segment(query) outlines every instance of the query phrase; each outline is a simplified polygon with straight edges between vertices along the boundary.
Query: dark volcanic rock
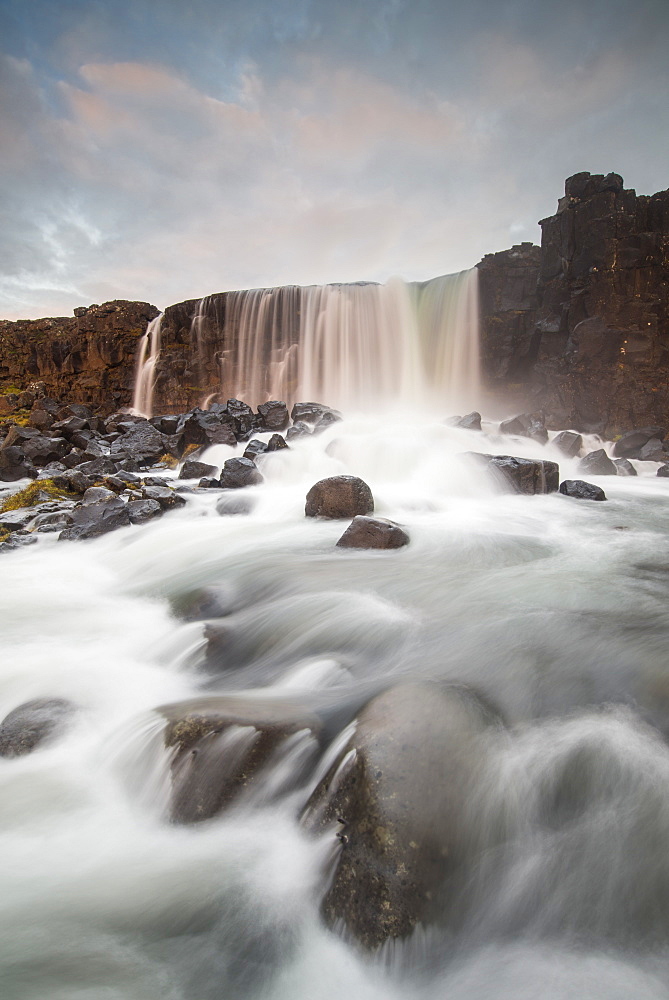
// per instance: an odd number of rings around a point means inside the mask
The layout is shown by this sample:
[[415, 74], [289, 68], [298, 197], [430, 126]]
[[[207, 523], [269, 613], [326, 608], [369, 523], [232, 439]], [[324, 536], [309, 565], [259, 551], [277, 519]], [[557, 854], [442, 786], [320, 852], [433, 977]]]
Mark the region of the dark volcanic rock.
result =
[[545, 426], [543, 414], [539, 413], [525, 413], [501, 422], [499, 430], [503, 434], [527, 437], [541, 443], [546, 443], [548, 439], [548, 433]]
[[[318, 751], [317, 736], [321, 729], [319, 720], [300, 705], [278, 699], [248, 698], [228, 696], [205, 698], [163, 707], [158, 710], [167, 720], [164, 745], [175, 750], [172, 765], [172, 819], [181, 823], [199, 822], [215, 815], [242, 793], [251, 790], [257, 778], [279, 760], [287, 740], [302, 739], [306, 753]], [[304, 779], [304, 770], [296, 767], [280, 791], [286, 791]]]
[[590, 475], [617, 475], [617, 471], [616, 467], [604, 449], [599, 449], [589, 453], [580, 460], [577, 470]]
[[656, 474], [659, 477], [669, 477], [669, 464], [664, 464], [659, 467]]
[[13, 757], [22, 756], [29, 753], [39, 745], [58, 735], [75, 709], [73, 704], [67, 700], [56, 698], [40, 698], [23, 703], [8, 714], [0, 724], [0, 757]]
[[127, 505], [115, 495], [111, 493], [111, 498], [89, 503], [81, 503], [71, 512], [72, 524], [61, 532], [59, 541], [70, 540], [79, 540], [95, 538], [121, 527], [129, 525], [130, 521]]
[[544, 460], [533, 460], [511, 456], [498, 456], [473, 452], [465, 454], [478, 462], [485, 463], [496, 478], [499, 483], [511, 488], [515, 492], [527, 495], [542, 494], [557, 491], [559, 483], [559, 467], [556, 463]]
[[658, 438], [652, 438], [639, 450], [638, 459], [645, 461], [663, 461], [667, 459], [667, 453], [663, 447], [663, 442]]
[[279, 401], [269, 401], [258, 406], [258, 412], [260, 420], [260, 426], [265, 429], [279, 432], [287, 428], [290, 421], [288, 410], [285, 402]]
[[583, 440], [581, 435], [572, 431], [561, 431], [555, 437], [551, 443], [561, 451], [566, 456], [570, 458], [578, 456], [583, 445]]
[[626, 459], [621, 458], [619, 459], [614, 459], [614, 464], [617, 470], [617, 476], [633, 477], [637, 476], [637, 472], [633, 465]]
[[581, 480], [567, 480], [560, 484], [559, 493], [573, 498], [580, 499], [601, 501], [607, 499], [605, 493], [600, 487]]
[[665, 429], [658, 426], [651, 426], [626, 432], [614, 443], [613, 453], [615, 457], [640, 458], [640, 451], [650, 440], [655, 439], [663, 440], [665, 436]]
[[304, 402], [302, 403], [295, 403], [291, 411], [291, 418], [294, 424], [298, 422], [304, 422], [308, 424], [318, 424], [326, 415], [331, 415], [340, 420], [342, 415], [337, 411], [323, 404], [311, 402]]
[[124, 429], [124, 433], [111, 444], [110, 457], [113, 461], [120, 462], [125, 459], [132, 459], [140, 465], [153, 464], [165, 453], [166, 447], [163, 435], [147, 421], [133, 423]]
[[173, 489], [163, 486], [145, 486], [142, 490], [142, 498], [156, 501], [165, 510], [183, 506], [186, 504], [186, 499]]
[[304, 421], [297, 421], [294, 425], [289, 428], [286, 433], [286, 438], [287, 442], [310, 435], [312, 432], [312, 427]]
[[321, 517], [335, 519], [352, 518], [358, 515], [368, 515], [374, 512], [374, 499], [369, 486], [360, 478], [353, 476], [333, 476], [317, 482], [309, 491], [306, 498], [305, 515], [311, 517]]
[[34, 478], [37, 476], [37, 471], [31, 462], [27, 459], [23, 449], [17, 446], [0, 448], [0, 481], [11, 482], [27, 477]]
[[233, 458], [225, 461], [220, 479], [221, 487], [228, 489], [235, 489], [260, 484], [265, 480], [251, 459], [245, 458]]
[[346, 548], [371, 549], [396, 549], [407, 545], [410, 540], [408, 534], [397, 524], [389, 520], [359, 515], [354, 518], [352, 522], [336, 543], [337, 547]]
[[256, 424], [256, 417], [251, 407], [243, 401], [236, 399], [228, 399], [226, 406], [226, 410], [233, 421], [236, 435], [238, 439], [242, 440], [248, 437], [253, 430]]
[[267, 443], [257, 438], [255, 438], [250, 440], [244, 452], [243, 457], [252, 461], [260, 454], [267, 452]]
[[[630, 427], [663, 423], [669, 410], [669, 354], [666, 343], [669, 314], [669, 258], [666, 251], [669, 234], [669, 190], [647, 197], [623, 188], [620, 176], [580, 174], [568, 179], [556, 214], [542, 221], [542, 249], [528, 247], [486, 257], [479, 266], [481, 297], [483, 362], [489, 380], [517, 398], [540, 402], [551, 424], [612, 436]], [[637, 457], [619, 452], [617, 457]]]
[[271, 437], [267, 445], [267, 452], [272, 452], [285, 449], [289, 447], [285, 439], [282, 435], [275, 433]]
[[148, 499], [129, 501], [126, 506], [131, 524], [142, 524], [163, 514], [163, 508], [156, 500]]
[[217, 471], [217, 467], [209, 464], [197, 461], [185, 460], [179, 474], [179, 479], [199, 479], [205, 477], [214, 477]]
[[359, 713], [354, 734], [311, 798], [304, 822], [313, 830], [337, 828], [341, 847], [335, 873], [321, 907], [329, 925], [343, 921], [348, 932], [367, 949], [374, 949], [388, 939], [408, 936], [419, 923], [450, 919], [450, 901], [446, 887], [475, 852], [477, 836], [472, 827], [470, 804], [478, 773], [490, 749], [486, 735], [497, 720], [472, 693], [455, 688], [444, 689], [430, 683], [400, 684], [375, 698]]
[[159, 313], [155, 307], [143, 302], [114, 301], [77, 310], [77, 316], [13, 322], [0, 321], [0, 355], [2, 362], [2, 377], [11, 383], [25, 384], [26, 380], [40, 380], [47, 398], [36, 399], [30, 421], [36, 426], [45, 427], [38, 412], [57, 419], [63, 409], [56, 399], [64, 399], [103, 407], [106, 412], [130, 403], [134, 378], [138, 342], [145, 333], [148, 322]]

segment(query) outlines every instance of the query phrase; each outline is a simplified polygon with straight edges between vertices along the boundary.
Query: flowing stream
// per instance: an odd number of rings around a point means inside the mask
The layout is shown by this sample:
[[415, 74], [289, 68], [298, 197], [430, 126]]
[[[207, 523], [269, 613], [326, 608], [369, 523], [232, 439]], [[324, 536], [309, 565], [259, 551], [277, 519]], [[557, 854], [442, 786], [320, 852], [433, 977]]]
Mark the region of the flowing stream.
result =
[[[577, 478], [576, 463], [537, 443], [450, 427], [439, 413], [397, 410], [346, 419], [261, 460], [265, 484], [247, 489], [254, 510], [245, 516], [218, 516], [215, 490], [191, 496], [185, 507], [145, 526], [125, 528], [92, 542], [60, 544], [48, 534], [35, 546], [2, 556], [0, 717], [31, 697], [71, 698], [79, 711], [62, 737], [22, 758], [0, 759], [0, 994], [3, 1000], [528, 1000], [657, 1000], [669, 997], [669, 661], [669, 481], [655, 478], [655, 463], [637, 463], [638, 479], [602, 477], [607, 503], [579, 502], [557, 494], [529, 497], [499, 493], [484, 471], [459, 459], [463, 451], [480, 450], [556, 459], [563, 478]], [[319, 908], [335, 841], [308, 836], [295, 819], [307, 788], [282, 794], [282, 773], [274, 774], [274, 788], [205, 823], [186, 827], [168, 823], [169, 768], [154, 707], [204, 693], [249, 690], [271, 695], [287, 691], [334, 709], [404, 677], [451, 680], [473, 685], [501, 710], [507, 726], [471, 794], [471, 836], [488, 843], [463, 892], [458, 929], [419, 928], [411, 939], [366, 956], [321, 923]], [[335, 550], [343, 523], [304, 519], [304, 496], [315, 480], [339, 473], [360, 474], [373, 488], [377, 512], [404, 524], [412, 544], [392, 553]], [[233, 670], [218, 674], [205, 667], [202, 622], [184, 621], [176, 612], [187, 596], [205, 584], [218, 586], [228, 602], [228, 621], [243, 650]], [[221, 444], [204, 457], [219, 464], [236, 451]], [[289, 770], [303, 749], [296, 741], [281, 766]]]

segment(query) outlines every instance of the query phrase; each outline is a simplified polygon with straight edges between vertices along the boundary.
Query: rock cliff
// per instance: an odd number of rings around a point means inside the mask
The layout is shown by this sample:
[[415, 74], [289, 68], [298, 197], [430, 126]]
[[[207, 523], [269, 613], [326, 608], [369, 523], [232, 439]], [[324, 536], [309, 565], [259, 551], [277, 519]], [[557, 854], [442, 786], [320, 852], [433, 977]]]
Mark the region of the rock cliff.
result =
[[544, 409], [549, 425], [612, 434], [633, 426], [663, 423], [669, 410], [669, 190], [645, 197], [624, 188], [621, 176], [580, 173], [568, 179], [556, 214], [542, 221], [541, 249], [526, 244], [484, 258], [481, 263], [483, 358], [487, 379], [500, 393], [521, 393], [530, 407]]
[[159, 311], [149, 303], [120, 300], [78, 309], [73, 317], [49, 318], [30, 321], [0, 321], [0, 412], [10, 412], [15, 402], [15, 393], [27, 388], [31, 382], [43, 382], [46, 395], [71, 402], [91, 404], [109, 412], [129, 403], [131, 398], [138, 340], [145, 332], [148, 323]]

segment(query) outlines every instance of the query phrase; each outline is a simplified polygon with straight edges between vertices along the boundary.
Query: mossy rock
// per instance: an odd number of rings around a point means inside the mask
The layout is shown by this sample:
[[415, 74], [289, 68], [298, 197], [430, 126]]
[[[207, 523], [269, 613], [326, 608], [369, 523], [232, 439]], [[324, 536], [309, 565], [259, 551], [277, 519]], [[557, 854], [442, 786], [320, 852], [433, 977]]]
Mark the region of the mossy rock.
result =
[[0, 513], [5, 513], [12, 510], [16, 510], [27, 507], [32, 507], [51, 500], [76, 500], [80, 499], [77, 495], [57, 486], [52, 479], [35, 480], [23, 489], [6, 498], [0, 507]]

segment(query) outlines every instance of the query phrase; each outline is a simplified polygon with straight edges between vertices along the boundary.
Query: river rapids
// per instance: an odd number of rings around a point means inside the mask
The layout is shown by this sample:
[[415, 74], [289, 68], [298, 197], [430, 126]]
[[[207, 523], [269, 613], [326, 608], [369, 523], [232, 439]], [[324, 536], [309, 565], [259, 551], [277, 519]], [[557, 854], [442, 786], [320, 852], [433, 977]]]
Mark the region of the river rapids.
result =
[[[245, 490], [254, 508], [244, 516], [218, 516], [215, 491], [202, 491], [157, 522], [122, 529], [94, 541], [62, 544], [45, 534], [36, 545], [2, 556], [0, 718], [29, 698], [52, 697], [71, 699], [79, 710], [61, 737], [22, 758], [0, 759], [0, 995], [3, 1000], [578, 1000], [659, 1000], [669, 995], [669, 480], [655, 477], [655, 463], [637, 463], [639, 478], [593, 478], [608, 494], [606, 503], [501, 493], [482, 469], [462, 462], [459, 453], [476, 450], [559, 461], [561, 479], [577, 479], [576, 461], [529, 440], [503, 438], [484, 422], [484, 436], [414, 411], [346, 419], [261, 460], [265, 484]], [[419, 927], [411, 938], [367, 955], [323, 924], [318, 909], [333, 858], [333, 838], [309, 836], [296, 819], [307, 789], [255, 797], [202, 824], [181, 826], [168, 822], [169, 764], [155, 707], [206, 693], [283, 692], [337, 709], [406, 677], [470, 684], [498, 708], [507, 726], [471, 797], [476, 837], [499, 831], [470, 875], [458, 930]], [[412, 543], [391, 553], [335, 550], [345, 524], [304, 518], [304, 494], [320, 478], [344, 473], [360, 476], [372, 487], [378, 514], [403, 524]], [[202, 622], [184, 621], [178, 612], [189, 594], [212, 584], [225, 595], [231, 628], [245, 640], [239, 662], [225, 674], [206, 668]], [[223, 445], [208, 449], [202, 460], [219, 464], [244, 450]]]

